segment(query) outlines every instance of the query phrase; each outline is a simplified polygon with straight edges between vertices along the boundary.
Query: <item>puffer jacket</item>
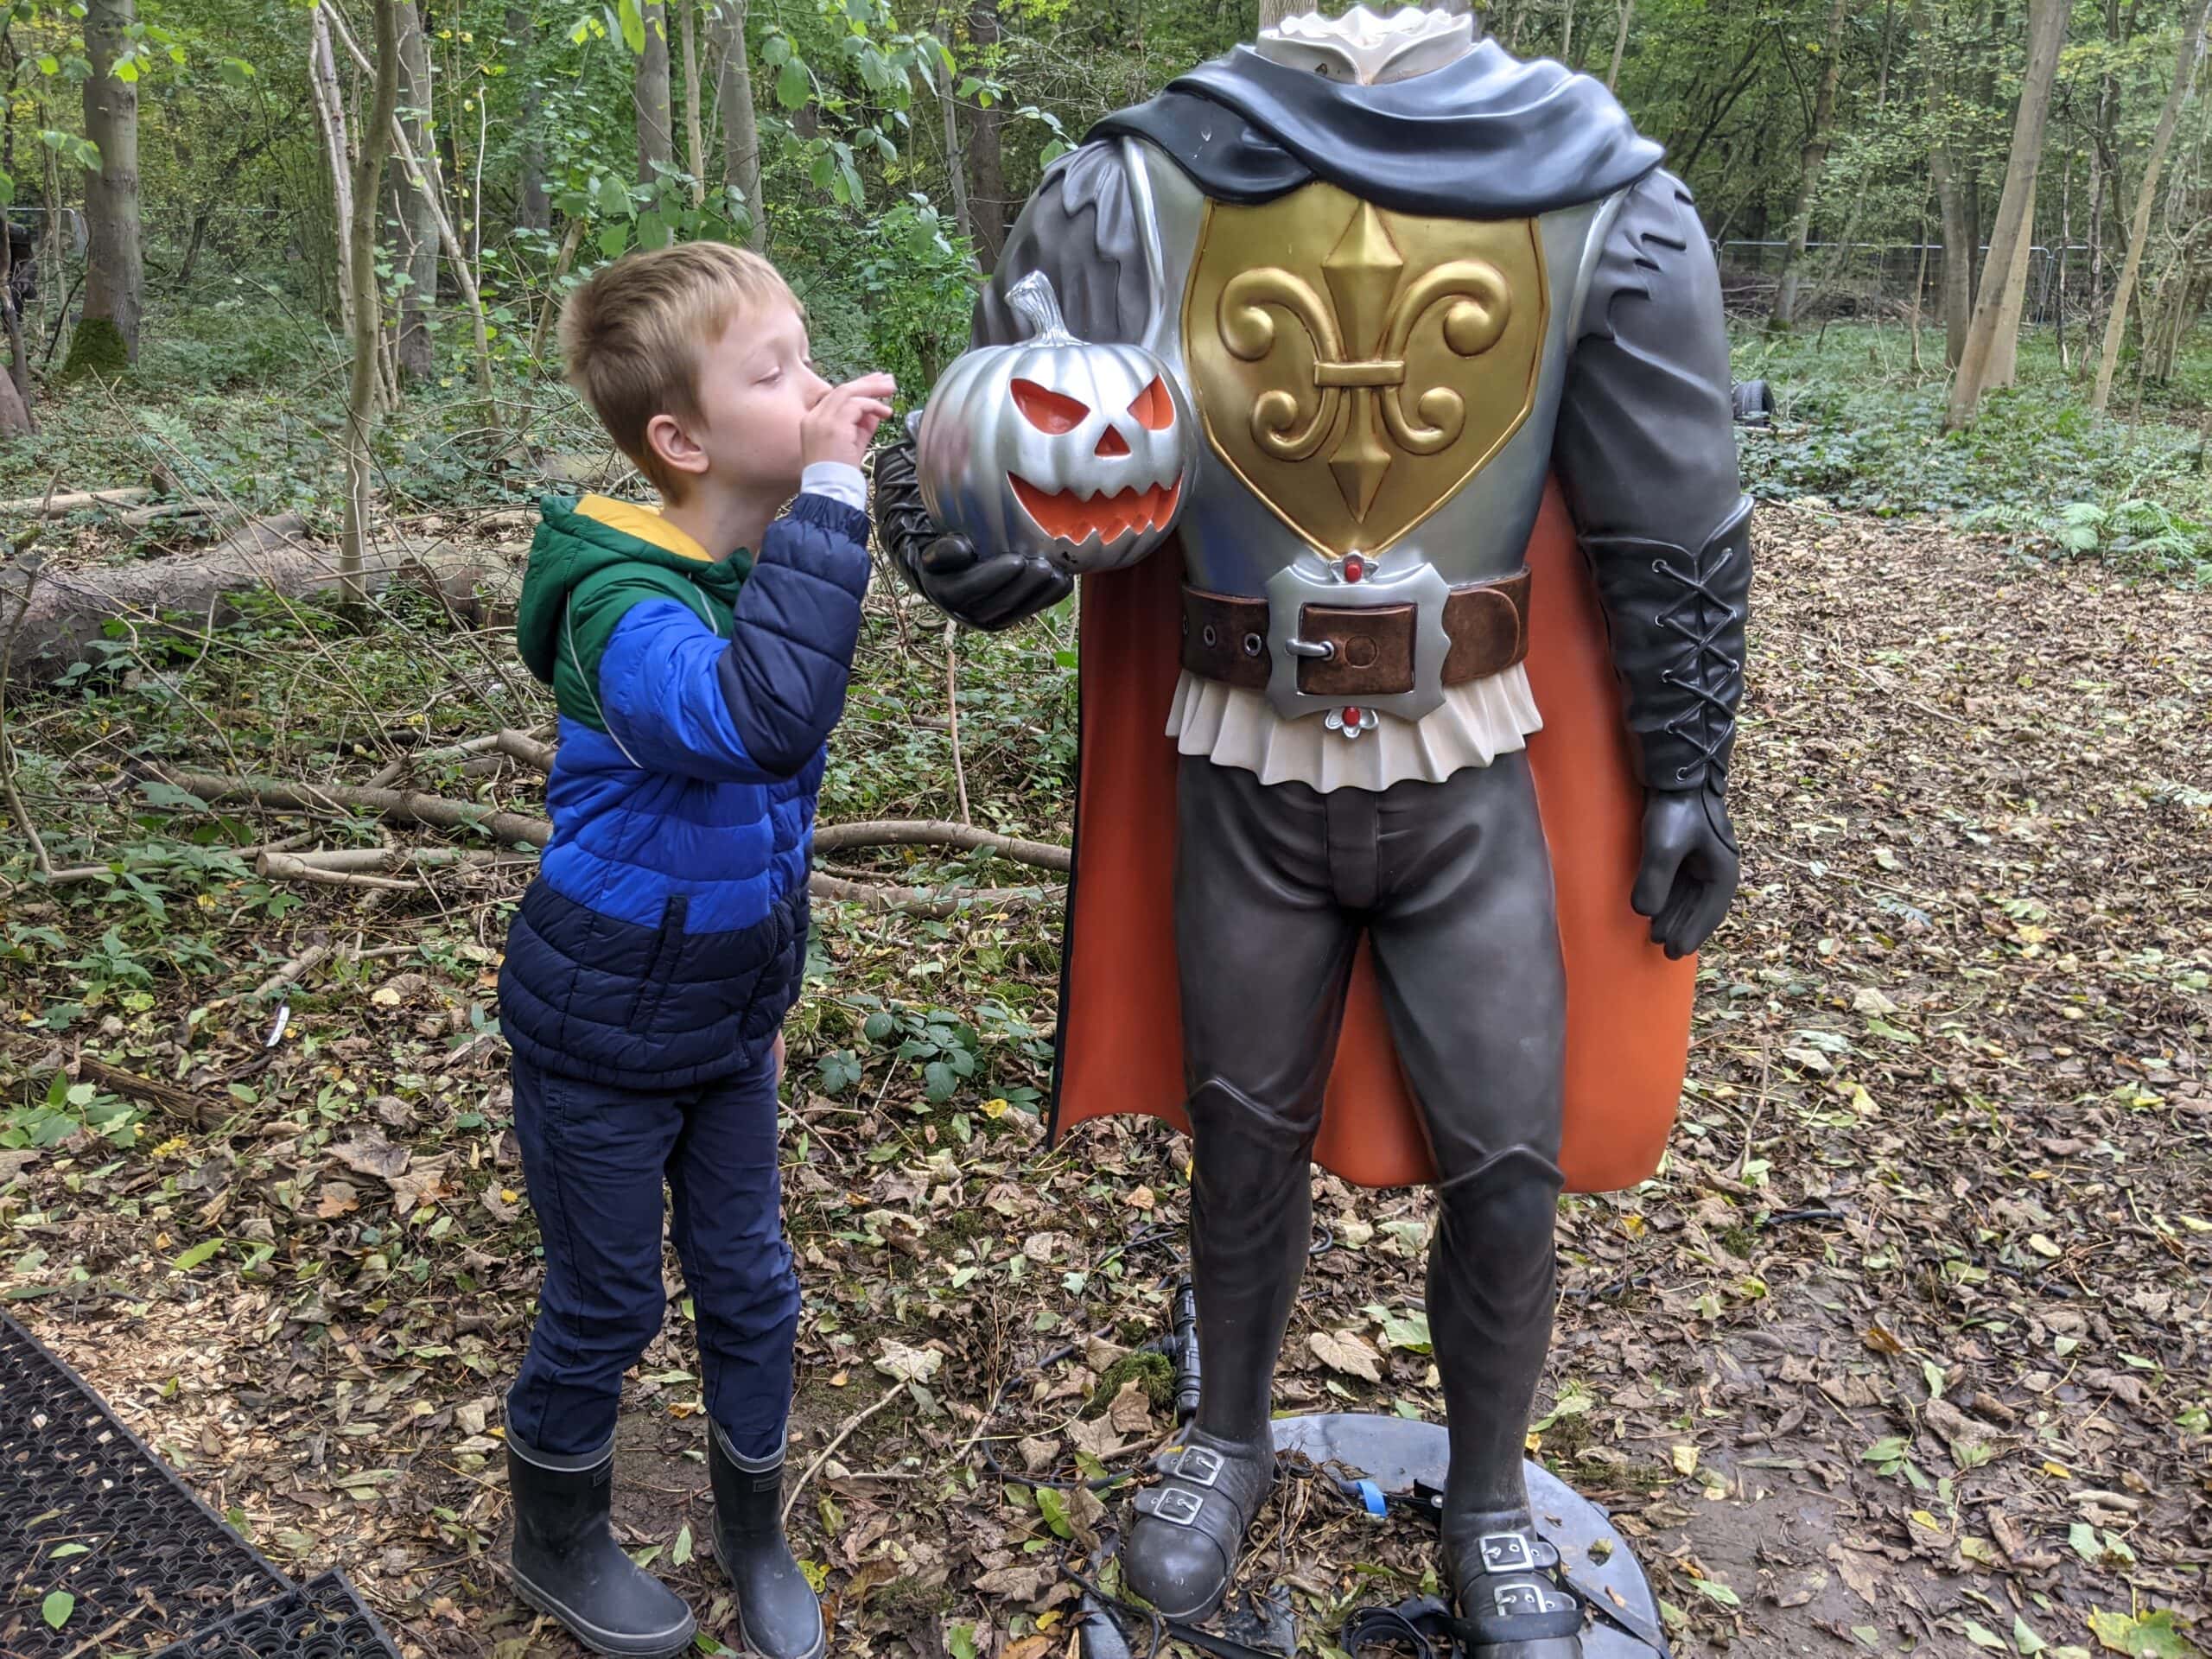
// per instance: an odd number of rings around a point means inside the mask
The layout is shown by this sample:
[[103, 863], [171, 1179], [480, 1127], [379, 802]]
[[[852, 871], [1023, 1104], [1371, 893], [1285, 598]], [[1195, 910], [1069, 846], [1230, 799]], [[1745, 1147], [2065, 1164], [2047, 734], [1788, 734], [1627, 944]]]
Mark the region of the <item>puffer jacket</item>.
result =
[[827, 737], [842, 715], [869, 568], [866, 514], [823, 494], [804, 494], [766, 531], [757, 558], [742, 550], [719, 560], [651, 510], [601, 496], [545, 499], [521, 598], [517, 631], [524, 663], [556, 691], [561, 743], [546, 794], [554, 833], [511, 928], [499, 982], [502, 1030], [519, 1057], [543, 1069], [619, 1087], [664, 1090], [707, 1082], [752, 1064], [797, 997], [806, 949], [811, 830]]

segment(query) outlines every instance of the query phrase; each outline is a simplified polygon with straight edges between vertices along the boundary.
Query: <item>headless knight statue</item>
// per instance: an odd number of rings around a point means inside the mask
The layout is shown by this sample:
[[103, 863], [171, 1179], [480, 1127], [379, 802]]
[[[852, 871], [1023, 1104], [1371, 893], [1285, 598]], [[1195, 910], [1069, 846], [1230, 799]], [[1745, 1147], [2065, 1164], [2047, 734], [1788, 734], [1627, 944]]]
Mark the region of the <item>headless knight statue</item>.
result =
[[[1686, 1058], [1691, 962], [1733, 897], [1738, 861], [1724, 795], [1742, 674], [1750, 556], [1717, 269], [1691, 199], [1604, 86], [1551, 63], [1516, 61], [1460, 15], [1356, 10], [1344, 18], [1295, 17], [1105, 121], [1044, 175], [976, 308], [978, 347], [1024, 337], [1009, 287], [1042, 271], [1079, 337], [1147, 348], [1180, 384], [1202, 427], [1173, 542], [1139, 567], [1087, 579], [1082, 609], [1083, 746], [1054, 1129], [1103, 1110], [1158, 1110], [1193, 1135], [1191, 1235], [1204, 1395], [1123, 1540], [1124, 1582], [1172, 1617], [1201, 1619], [1218, 1607], [1273, 1478], [1270, 1383], [1312, 1236], [1309, 1159], [1373, 1185], [1429, 1178], [1439, 1192], [1426, 1294], [1451, 1444], [1441, 1534], [1466, 1651], [1478, 1659], [1573, 1659], [1583, 1621], [1530, 1517], [1521, 1459], [1553, 1315], [1556, 1196], [1642, 1179], [1664, 1145]], [[977, 544], [931, 518], [909, 442], [879, 464], [879, 518], [902, 571], [950, 615], [987, 630], [1011, 626], [1065, 597], [1072, 579], [1052, 558]]]

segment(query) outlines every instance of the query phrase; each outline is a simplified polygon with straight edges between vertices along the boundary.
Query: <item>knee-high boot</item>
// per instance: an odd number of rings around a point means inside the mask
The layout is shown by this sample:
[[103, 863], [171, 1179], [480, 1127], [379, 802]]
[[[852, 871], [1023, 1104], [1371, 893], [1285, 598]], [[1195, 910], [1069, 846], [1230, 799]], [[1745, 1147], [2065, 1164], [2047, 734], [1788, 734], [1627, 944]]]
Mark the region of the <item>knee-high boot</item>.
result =
[[1122, 1556], [1126, 1581], [1163, 1612], [1179, 1618], [1205, 1618], [1218, 1606], [1230, 1580], [1244, 1534], [1272, 1484], [1274, 1470], [1270, 1427], [1272, 1376], [1311, 1239], [1310, 1137], [1283, 1129], [1262, 1109], [1217, 1083], [1198, 1090], [1189, 1104], [1195, 1146], [1190, 1252], [1198, 1318], [1202, 1397], [1185, 1444], [1161, 1459], [1162, 1483], [1140, 1495]]
[[1447, 1409], [1450, 1461], [1442, 1519], [1442, 1542], [1462, 1615], [1485, 1638], [1469, 1645], [1471, 1659], [1579, 1659], [1581, 1607], [1548, 1576], [1557, 1554], [1535, 1535], [1522, 1469], [1528, 1424], [1550, 1340], [1555, 1277], [1554, 1227], [1560, 1172], [1535, 1151], [1512, 1147], [1441, 1190], [1438, 1227], [1429, 1256], [1427, 1295], [1432, 1338]]

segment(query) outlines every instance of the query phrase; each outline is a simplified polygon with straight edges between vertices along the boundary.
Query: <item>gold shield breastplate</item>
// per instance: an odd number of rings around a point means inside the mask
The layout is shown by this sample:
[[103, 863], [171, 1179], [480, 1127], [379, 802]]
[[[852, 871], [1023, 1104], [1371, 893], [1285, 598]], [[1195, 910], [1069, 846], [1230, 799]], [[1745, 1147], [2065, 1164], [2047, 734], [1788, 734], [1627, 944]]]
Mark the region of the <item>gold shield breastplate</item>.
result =
[[1329, 555], [1383, 552], [1452, 498], [1510, 439], [1533, 412], [1551, 318], [1544, 247], [1535, 220], [1486, 221], [1414, 218], [1382, 208], [1318, 181], [1260, 206], [1207, 202], [1181, 310], [1183, 356], [1212, 450], [1251, 493], [1313, 547]]

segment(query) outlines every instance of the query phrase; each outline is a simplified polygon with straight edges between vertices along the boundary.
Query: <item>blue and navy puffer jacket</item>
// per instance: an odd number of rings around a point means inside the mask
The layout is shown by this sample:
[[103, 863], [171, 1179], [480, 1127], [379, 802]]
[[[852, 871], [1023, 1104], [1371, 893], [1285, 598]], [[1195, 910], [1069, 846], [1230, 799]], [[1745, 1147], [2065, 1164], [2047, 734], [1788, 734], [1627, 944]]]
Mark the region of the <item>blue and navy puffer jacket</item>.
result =
[[748, 1066], [771, 1040], [798, 992], [808, 931], [807, 885], [813, 816], [828, 735], [842, 715], [869, 567], [866, 514], [823, 494], [804, 494], [766, 531], [757, 559], [743, 550], [719, 561], [652, 510], [599, 496], [545, 499], [520, 601], [518, 632], [524, 663], [556, 691], [561, 743], [546, 794], [554, 833], [511, 928], [499, 982], [502, 1028], [518, 1057], [546, 1070], [620, 1087], [667, 1090], [705, 1082]]

